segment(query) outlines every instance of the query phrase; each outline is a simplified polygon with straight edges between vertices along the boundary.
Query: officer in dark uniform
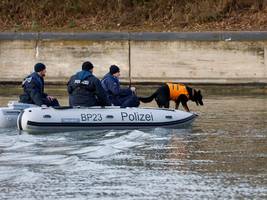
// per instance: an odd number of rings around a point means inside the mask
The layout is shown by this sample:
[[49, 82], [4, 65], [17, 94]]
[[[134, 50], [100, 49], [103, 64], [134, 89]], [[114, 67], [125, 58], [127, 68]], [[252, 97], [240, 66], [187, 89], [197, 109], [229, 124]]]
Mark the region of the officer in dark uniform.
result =
[[94, 66], [91, 62], [87, 61], [82, 64], [82, 70], [71, 77], [67, 85], [67, 88], [69, 96], [69, 102], [70, 106], [83, 106], [87, 107], [94, 106], [109, 106], [110, 104], [107, 98], [105, 91], [102, 86], [100, 80], [97, 78], [92, 74]]
[[104, 77], [101, 82], [103, 87], [107, 93], [108, 95], [109, 100], [113, 105], [123, 107], [121, 108], [130, 107], [138, 107], [140, 103], [137, 96], [135, 94], [135, 88], [121, 88], [120, 85], [119, 78], [120, 74], [120, 70], [118, 66], [114, 65], [111, 65], [110, 68], [109, 73], [107, 73]]
[[24, 92], [24, 94], [20, 95], [20, 99], [19, 101], [23, 103], [35, 104], [39, 106], [43, 105], [52, 106], [59, 106], [58, 100], [55, 98], [44, 93], [44, 79], [46, 72], [46, 66], [42, 63], [36, 63], [34, 67], [34, 72], [25, 78], [23, 82], [22, 81], [22, 85]]

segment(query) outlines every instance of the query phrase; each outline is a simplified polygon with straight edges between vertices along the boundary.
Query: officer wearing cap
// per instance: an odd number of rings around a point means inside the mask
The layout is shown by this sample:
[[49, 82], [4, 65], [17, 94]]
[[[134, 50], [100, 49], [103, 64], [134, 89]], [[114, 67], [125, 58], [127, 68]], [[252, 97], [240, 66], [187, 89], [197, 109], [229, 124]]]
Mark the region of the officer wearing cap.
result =
[[67, 88], [69, 96], [69, 102], [70, 106], [83, 106], [87, 107], [94, 106], [109, 106], [110, 104], [107, 98], [105, 91], [102, 86], [100, 80], [93, 75], [93, 70], [94, 66], [91, 62], [87, 61], [82, 64], [82, 70], [71, 77], [67, 85]]
[[138, 107], [140, 103], [137, 96], [136, 97], [135, 92], [133, 88], [126, 88], [124, 89], [120, 87], [119, 77], [120, 75], [120, 71], [119, 67], [115, 65], [111, 65], [109, 71], [103, 78], [101, 82], [103, 87], [107, 93], [108, 95], [109, 100], [113, 105], [123, 107], [121, 108], [130, 107]]
[[59, 106], [58, 100], [55, 98], [44, 93], [44, 79], [46, 72], [46, 66], [42, 63], [36, 63], [34, 67], [34, 72], [28, 76], [23, 80], [22, 85], [24, 93], [19, 97], [20, 99], [19, 101], [23, 103], [35, 104], [39, 106], [43, 105], [52, 106]]

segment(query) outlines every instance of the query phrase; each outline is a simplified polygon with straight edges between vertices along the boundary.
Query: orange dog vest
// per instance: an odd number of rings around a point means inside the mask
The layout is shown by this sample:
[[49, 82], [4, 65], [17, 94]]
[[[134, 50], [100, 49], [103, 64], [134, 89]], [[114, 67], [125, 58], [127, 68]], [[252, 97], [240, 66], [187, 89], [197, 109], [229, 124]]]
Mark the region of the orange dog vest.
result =
[[179, 96], [183, 94], [184, 95], [189, 99], [189, 95], [185, 85], [183, 84], [177, 84], [171, 83], [167, 83], [168, 87], [169, 87], [170, 95], [170, 99], [174, 101], [176, 101], [177, 100]]

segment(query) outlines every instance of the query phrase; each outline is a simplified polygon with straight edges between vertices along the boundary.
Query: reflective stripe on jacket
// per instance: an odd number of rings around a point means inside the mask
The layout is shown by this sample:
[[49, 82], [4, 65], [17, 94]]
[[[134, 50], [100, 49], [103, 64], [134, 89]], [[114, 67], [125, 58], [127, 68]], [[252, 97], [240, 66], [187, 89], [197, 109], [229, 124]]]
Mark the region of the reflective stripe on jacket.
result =
[[180, 95], [185, 95], [189, 100], [189, 94], [187, 90], [185, 85], [184, 84], [168, 83], [167, 84], [169, 88], [170, 94], [170, 99], [174, 101], [176, 101]]

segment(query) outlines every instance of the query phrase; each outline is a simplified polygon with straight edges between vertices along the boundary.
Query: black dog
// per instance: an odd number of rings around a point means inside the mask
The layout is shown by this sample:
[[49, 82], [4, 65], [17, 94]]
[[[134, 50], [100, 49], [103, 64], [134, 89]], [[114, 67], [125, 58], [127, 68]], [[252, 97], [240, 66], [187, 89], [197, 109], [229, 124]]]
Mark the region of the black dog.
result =
[[191, 112], [190, 111], [187, 105], [187, 101], [190, 100], [196, 103], [196, 105], [203, 105], [202, 97], [201, 92], [200, 90], [197, 91], [194, 89], [184, 85], [185, 84], [171, 83], [167, 83], [160, 87], [149, 97], [139, 97], [140, 102], [146, 103], [151, 102], [154, 98], [160, 108], [161, 107], [169, 108], [170, 100], [176, 101], [175, 102], [175, 109], [178, 109], [180, 102], [181, 102], [184, 108], [187, 112]]

